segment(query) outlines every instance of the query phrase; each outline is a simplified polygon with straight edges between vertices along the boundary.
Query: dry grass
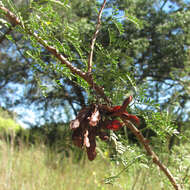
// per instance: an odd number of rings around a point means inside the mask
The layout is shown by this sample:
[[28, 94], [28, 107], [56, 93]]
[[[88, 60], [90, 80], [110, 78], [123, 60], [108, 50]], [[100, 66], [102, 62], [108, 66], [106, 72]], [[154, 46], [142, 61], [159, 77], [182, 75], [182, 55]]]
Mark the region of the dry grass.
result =
[[171, 186], [163, 175], [159, 171], [156, 167], [147, 168], [141, 164], [137, 163], [132, 165], [128, 170], [124, 172], [114, 181], [110, 181], [112, 184], [105, 184], [104, 181], [105, 177], [113, 176], [119, 172], [122, 169], [114, 163], [107, 161], [99, 156], [95, 161], [91, 162], [84, 160], [79, 163], [74, 163], [72, 157], [63, 159], [62, 160], [61, 155], [52, 153], [44, 146], [34, 146], [29, 148], [25, 146], [20, 146], [18, 149], [11, 145], [7, 145], [4, 141], [0, 141], [0, 190], [109, 190], [121, 190], [125, 189], [134, 190], [160, 190], [162, 189], [167, 190], [172, 189]]
[[[105, 163], [98, 168], [97, 169], [98, 163], [88, 162], [84, 164], [74, 164], [71, 159], [62, 160], [60, 155], [54, 155], [52, 156], [48, 149], [43, 146], [39, 147], [31, 147], [29, 148], [22, 146], [22, 148], [16, 149], [9, 145], [1, 141], [0, 156], [0, 190], [58, 190], [70, 190], [99, 189], [100, 184], [99, 179], [104, 176], [105, 172]], [[103, 166], [103, 168], [100, 167]]]

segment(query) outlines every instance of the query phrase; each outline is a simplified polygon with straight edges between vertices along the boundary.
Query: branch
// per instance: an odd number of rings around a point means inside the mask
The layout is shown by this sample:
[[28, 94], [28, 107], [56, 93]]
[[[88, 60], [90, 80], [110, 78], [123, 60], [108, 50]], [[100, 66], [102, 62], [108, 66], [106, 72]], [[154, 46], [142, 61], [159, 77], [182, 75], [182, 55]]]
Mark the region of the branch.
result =
[[[48, 45], [48, 42], [47, 42], [40, 37], [37, 33], [35, 33], [28, 29], [24, 28], [24, 27], [19, 19], [10, 11], [7, 8], [3, 7], [0, 3], [0, 9], [4, 12], [6, 17], [13, 26], [20, 25], [27, 33], [28, 34], [32, 36], [45, 48], [51, 53], [59, 60], [69, 68], [72, 73], [79, 76], [85, 80], [90, 86], [92, 86], [97, 93], [102, 96], [107, 103], [110, 103], [110, 101], [105, 94], [103, 88], [102, 88], [95, 83], [94, 82], [92, 78], [89, 74], [91, 72], [92, 68], [92, 63], [93, 51], [96, 38], [99, 31], [101, 15], [106, 2], [106, 0], [104, 0], [104, 2], [98, 16], [98, 22], [95, 33], [92, 40], [90, 56], [89, 57], [88, 69], [88, 73], [83, 72], [79, 69], [75, 67], [61, 54], [57, 51], [57, 49], [52, 46]], [[147, 141], [143, 136], [141, 133], [130, 121], [126, 120], [126, 118], [121, 116], [121, 118], [126, 125], [135, 135], [138, 139], [144, 146], [147, 152], [152, 158], [153, 162], [160, 167], [160, 168], [165, 174], [168, 178], [176, 190], [181, 190], [181, 187], [179, 186], [174, 178], [168, 169], [162, 164], [157, 156], [152, 150]], [[128, 103], [129, 102], [125, 102], [123, 106], [125, 107]]]
[[13, 26], [20, 25], [21, 24], [20, 20], [16, 17], [17, 16], [13, 14], [15, 13], [13, 13], [6, 8], [4, 6], [0, 5], [0, 9], [4, 12], [6, 17]]
[[106, 0], [104, 0], [104, 1], [99, 12], [97, 21], [96, 30], [93, 36], [91, 43], [89, 56], [88, 63], [88, 73], [91, 73], [92, 71], [92, 66], [93, 52], [96, 39], [98, 34], [100, 30], [101, 23], [101, 19], [102, 13], [106, 3]]
[[143, 145], [147, 152], [149, 156], [151, 156], [154, 163], [159, 166], [160, 170], [162, 170], [168, 178], [173, 186], [176, 190], [182, 190], [179, 184], [178, 185], [175, 179], [167, 167], [163, 164], [161, 162], [158, 157], [151, 148], [147, 141], [139, 130], [128, 120], [123, 116], [121, 116], [122, 121], [126, 124], [126, 125], [133, 133]]
[[165, 0], [160, 8], [160, 10], [162, 10], [166, 4], [168, 0]]
[[24, 28], [20, 20], [16, 16], [16, 15], [6, 8], [2, 6], [0, 6], [0, 9], [4, 11], [6, 17], [13, 26], [20, 25], [23, 29], [27, 30], [27, 33], [32, 36], [44, 47], [58, 59], [60, 60], [62, 64], [65, 64], [70, 70], [73, 74], [76, 74], [83, 78], [84, 78], [86, 74], [79, 69], [73, 66], [62, 54], [58, 53], [57, 49], [52, 46], [48, 45], [48, 42], [44, 40], [36, 33], [31, 31], [31, 30]]
[[[38, 34], [23, 26], [23, 25], [19, 19], [19, 18], [16, 17], [16, 15], [6, 8], [4, 6], [0, 5], [0, 10], [2, 10], [5, 14], [5, 15], [8, 20], [13, 26], [17, 26], [18, 25], [22, 27], [27, 33], [28, 34], [36, 39], [38, 43], [39, 43], [58, 59], [61, 63], [66, 65], [74, 75], [77, 75], [84, 79], [90, 86], [94, 88], [97, 93], [108, 103], [110, 103], [111, 102], [105, 94], [103, 89], [95, 83], [94, 82], [92, 78], [89, 74], [82, 71], [76, 67], [72, 65], [72, 63], [67, 60], [62, 54], [60, 54], [56, 48], [52, 46], [48, 45], [48, 42], [42, 39]], [[102, 9], [100, 10], [103, 10], [103, 6]], [[107, 1], [105, 0], [104, 0], [105, 2]], [[102, 11], [99, 12], [102, 13]], [[101, 14], [100, 15], [101, 17]]]

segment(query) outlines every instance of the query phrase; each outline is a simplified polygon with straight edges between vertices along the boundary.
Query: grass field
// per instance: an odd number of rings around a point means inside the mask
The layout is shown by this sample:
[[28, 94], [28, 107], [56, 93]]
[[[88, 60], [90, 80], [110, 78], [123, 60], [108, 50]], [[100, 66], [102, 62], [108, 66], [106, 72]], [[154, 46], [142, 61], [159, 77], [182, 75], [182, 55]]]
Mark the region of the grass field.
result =
[[[4, 141], [0, 141], [0, 190], [109, 190], [121, 190], [125, 189], [130, 190], [168, 190], [172, 188], [165, 176], [160, 172], [158, 168], [152, 164], [148, 166], [141, 163], [133, 163], [126, 171], [121, 165], [114, 162], [111, 162], [107, 159], [103, 158], [99, 155], [95, 161], [91, 162], [84, 158], [80, 162], [76, 163], [74, 161], [73, 156], [63, 159], [61, 154], [56, 154], [50, 151], [49, 149], [42, 145], [29, 147], [22, 145], [16, 148], [12, 144], [7, 145]], [[179, 167], [176, 163], [177, 166], [171, 167], [172, 171], [177, 177], [181, 177], [177, 172], [179, 172]], [[188, 177], [189, 173], [187, 172], [183, 177], [188, 179], [184, 179], [187, 188], [189, 188], [188, 183], [190, 182]], [[116, 175], [123, 170], [123, 171], [118, 177]], [[180, 167], [182, 167], [182, 163]]]

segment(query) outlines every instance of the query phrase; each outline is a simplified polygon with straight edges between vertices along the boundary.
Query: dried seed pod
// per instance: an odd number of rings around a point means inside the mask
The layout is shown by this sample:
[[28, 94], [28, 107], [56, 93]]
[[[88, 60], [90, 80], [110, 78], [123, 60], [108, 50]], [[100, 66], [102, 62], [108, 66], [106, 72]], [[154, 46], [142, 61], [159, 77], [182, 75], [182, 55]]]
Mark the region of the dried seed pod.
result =
[[81, 148], [82, 148], [83, 142], [83, 141], [82, 137], [77, 137], [79, 138], [74, 137], [76, 138], [73, 138], [73, 144], [78, 147]]
[[77, 128], [77, 129], [73, 131], [72, 138], [72, 142], [73, 140], [74, 145], [80, 148], [82, 148], [83, 144], [83, 140], [82, 129], [81, 128]]
[[78, 114], [75, 120], [72, 120], [70, 123], [70, 128], [71, 130], [75, 130], [77, 128], [81, 125], [81, 121], [82, 122], [89, 116], [90, 112], [90, 108], [88, 107], [84, 107], [86, 108], [81, 109]]
[[90, 143], [90, 146], [86, 148], [87, 153], [88, 157], [89, 160], [91, 161], [95, 159], [97, 153], [96, 152], [96, 136], [98, 133], [98, 129], [99, 131], [98, 127], [90, 127], [89, 130], [89, 135], [88, 135]]
[[96, 142], [95, 137], [94, 139], [90, 139], [90, 147], [87, 147], [86, 151], [87, 150], [88, 159], [91, 161], [94, 160], [97, 154], [96, 151]]
[[125, 118], [133, 123], [138, 126], [140, 125], [140, 119], [135, 115], [129, 114], [128, 112], [124, 112], [123, 115]]
[[121, 122], [117, 120], [114, 120], [110, 122], [106, 127], [107, 129], [115, 131], [119, 130], [122, 126], [122, 123]]
[[89, 123], [89, 125], [94, 127], [95, 126], [97, 125], [100, 120], [101, 116], [100, 118], [100, 113], [96, 105], [95, 106], [94, 111], [92, 113], [90, 117], [88, 117]]
[[84, 140], [83, 145], [87, 147], [90, 147], [90, 143], [88, 135], [89, 135], [89, 133], [87, 129], [84, 134]]
[[80, 126], [80, 122], [79, 119], [74, 119], [76, 120], [72, 120], [70, 123], [70, 129], [73, 129], [71, 130], [78, 128]]

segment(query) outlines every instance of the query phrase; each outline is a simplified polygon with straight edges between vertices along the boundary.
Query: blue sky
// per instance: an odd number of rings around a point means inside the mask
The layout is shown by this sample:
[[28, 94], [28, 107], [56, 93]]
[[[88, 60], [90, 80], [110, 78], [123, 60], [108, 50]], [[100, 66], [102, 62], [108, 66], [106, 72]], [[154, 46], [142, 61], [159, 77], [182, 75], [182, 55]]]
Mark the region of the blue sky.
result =
[[[18, 114], [23, 116], [22, 119], [18, 119], [18, 121], [22, 126], [26, 127], [29, 126], [24, 123], [24, 121], [26, 121], [32, 124], [35, 124], [35, 122], [37, 119], [36, 113], [35, 113], [33, 105], [28, 105], [28, 107], [25, 107], [21, 105], [22, 106], [17, 106], [13, 109], [12, 110], [18, 113]], [[12, 104], [14, 104], [14, 103], [19, 96], [23, 93], [23, 88], [22, 86], [10, 84], [11, 85], [13, 86], [9, 86], [14, 89], [15, 89], [14, 95], [10, 95], [11, 97]], [[167, 98], [168, 94], [165, 94], [164, 89], [163, 89], [161, 93], [163, 93], [163, 95], [161, 99], [161, 101], [165, 101]], [[19, 52], [12, 51], [12, 49], [9, 49], [11, 55], [16, 57], [18, 53]], [[124, 12], [120, 12], [118, 15], [119, 19], [122, 19], [123, 15], [124, 17]], [[168, 9], [171, 4], [172, 3], [167, 3], [165, 7], [165, 10], [170, 10]], [[186, 107], [188, 112], [189, 110], [190, 112], [190, 103], [188, 103]], [[111, 9], [107, 9], [108, 13], [110, 12], [111, 14]], [[63, 120], [67, 121], [66, 115], [64, 119], [63, 117]], [[185, 1], [189, 3], [190, 1], [190, 0]], [[55, 111], [55, 118], [57, 114]], [[12, 53], [15, 52], [15, 55]], [[15, 48], [14, 46], [11, 48]], [[7, 53], [7, 50], [3, 50], [6, 51]], [[59, 112], [59, 111], [60, 110], [56, 111]], [[175, 10], [175, 5], [174, 8]], [[102, 2], [101, 0], [100, 2]], [[3, 103], [2, 104], [3, 106]]]

